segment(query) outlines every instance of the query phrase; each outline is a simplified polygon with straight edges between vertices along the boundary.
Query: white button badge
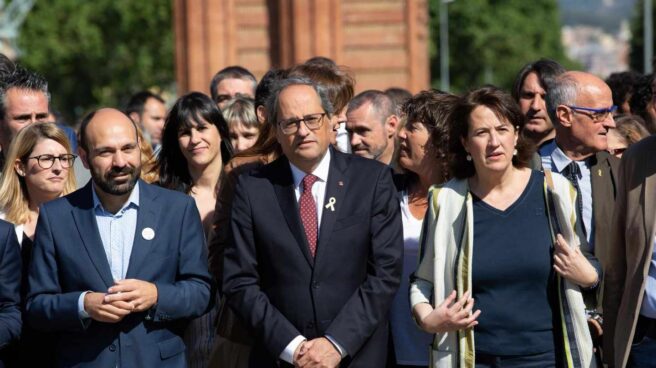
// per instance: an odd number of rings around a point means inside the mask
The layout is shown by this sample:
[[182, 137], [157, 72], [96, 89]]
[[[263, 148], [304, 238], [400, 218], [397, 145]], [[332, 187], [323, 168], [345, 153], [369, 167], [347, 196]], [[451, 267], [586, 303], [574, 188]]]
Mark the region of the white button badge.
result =
[[152, 228], [148, 227], [147, 227], [142, 230], [142, 237], [146, 240], [151, 240], [154, 238], [155, 234], [154, 230]]

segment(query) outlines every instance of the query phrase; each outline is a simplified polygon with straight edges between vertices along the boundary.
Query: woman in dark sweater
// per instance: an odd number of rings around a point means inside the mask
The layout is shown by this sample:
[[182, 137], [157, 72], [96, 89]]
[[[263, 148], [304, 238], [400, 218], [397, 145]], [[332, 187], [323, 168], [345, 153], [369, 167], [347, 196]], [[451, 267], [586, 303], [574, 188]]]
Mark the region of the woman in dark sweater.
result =
[[415, 319], [423, 330], [436, 334], [433, 346], [432, 367], [491, 367], [495, 366], [532, 367], [558, 367], [570, 362], [569, 366], [593, 366], [591, 344], [579, 288], [595, 288], [600, 278], [599, 264], [593, 257], [581, 251], [575, 225], [575, 193], [565, 178], [549, 173], [545, 174], [526, 168], [533, 151], [517, 132], [523, 117], [518, 107], [509, 95], [491, 86], [470, 92], [461, 99], [450, 116], [449, 135], [449, 161], [453, 180], [429, 193], [429, 210], [422, 236], [420, 264], [411, 287], [411, 302]]

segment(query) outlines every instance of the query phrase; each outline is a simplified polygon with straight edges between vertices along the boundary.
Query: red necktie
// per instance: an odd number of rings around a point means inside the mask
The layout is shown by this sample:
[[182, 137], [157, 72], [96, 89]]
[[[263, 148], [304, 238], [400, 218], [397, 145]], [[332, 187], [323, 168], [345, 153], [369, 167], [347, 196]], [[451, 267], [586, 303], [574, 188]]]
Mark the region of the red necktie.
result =
[[303, 191], [299, 200], [300, 213], [306, 236], [309, 246], [310, 253], [314, 258], [316, 251], [317, 236], [318, 230], [318, 225], [316, 205], [311, 191], [312, 185], [319, 179], [315, 176], [310, 174], [304, 177], [302, 181], [302, 187]]

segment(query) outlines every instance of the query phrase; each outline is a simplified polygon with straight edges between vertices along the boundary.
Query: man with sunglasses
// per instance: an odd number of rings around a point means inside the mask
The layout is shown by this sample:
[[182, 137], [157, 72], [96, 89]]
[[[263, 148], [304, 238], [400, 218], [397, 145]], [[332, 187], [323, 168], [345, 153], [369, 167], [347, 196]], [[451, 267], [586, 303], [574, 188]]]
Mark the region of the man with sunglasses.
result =
[[399, 284], [402, 264], [402, 227], [398, 202], [390, 170], [379, 162], [341, 153], [330, 147], [332, 106], [324, 90], [306, 78], [289, 78], [277, 82], [266, 104], [267, 120], [273, 124], [284, 155], [270, 164], [238, 178], [233, 202], [231, 225], [232, 239], [225, 250], [223, 289], [230, 306], [254, 332], [256, 339], [250, 357], [250, 367], [300, 366], [385, 367], [388, 333], [387, 313]]
[[[617, 107], [613, 105], [612, 92], [605, 82], [592, 74], [575, 71], [563, 74], [555, 79], [547, 94], [547, 109], [556, 131], [555, 141], [541, 148], [539, 152], [542, 158], [543, 167], [563, 175], [571, 181], [577, 193], [576, 205], [579, 219], [579, 224], [587, 244], [581, 244], [582, 248], [588, 246], [605, 268], [608, 261], [607, 254], [612, 244], [610, 240], [610, 231], [612, 227], [612, 214], [617, 188], [617, 173], [619, 160], [607, 152], [608, 143], [607, 134], [610, 129], [615, 127], [613, 113]], [[600, 314], [601, 310], [601, 288], [584, 291], [593, 338], [603, 333]]]

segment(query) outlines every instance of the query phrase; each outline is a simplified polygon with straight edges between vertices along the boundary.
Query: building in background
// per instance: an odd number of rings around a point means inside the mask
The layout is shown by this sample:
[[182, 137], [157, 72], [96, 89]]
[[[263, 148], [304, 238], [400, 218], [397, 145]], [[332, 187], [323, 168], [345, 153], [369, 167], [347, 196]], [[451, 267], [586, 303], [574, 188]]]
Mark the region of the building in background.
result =
[[179, 94], [193, 90], [208, 91], [209, 80], [219, 70], [228, 65], [242, 65], [261, 77], [270, 67], [288, 67], [314, 56], [325, 56], [349, 67], [356, 78], [358, 91], [369, 89], [384, 89], [391, 86], [403, 87], [413, 92], [428, 88], [430, 84], [428, 45], [428, 6], [426, 0], [391, 0], [381, 1], [359, 0], [226, 0], [196, 1], [174, 0], [174, 15], [176, 51], [176, 77]]

